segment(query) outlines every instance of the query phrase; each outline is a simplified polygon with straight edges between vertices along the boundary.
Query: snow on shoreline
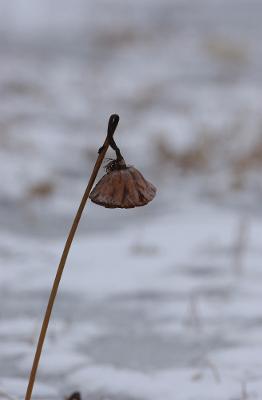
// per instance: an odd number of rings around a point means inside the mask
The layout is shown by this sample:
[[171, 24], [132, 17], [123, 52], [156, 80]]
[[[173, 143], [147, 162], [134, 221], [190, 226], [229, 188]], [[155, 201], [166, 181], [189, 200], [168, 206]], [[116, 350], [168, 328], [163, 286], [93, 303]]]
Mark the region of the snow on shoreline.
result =
[[[73, 246], [61, 285], [58, 310], [50, 326], [50, 332], [39, 373], [39, 382], [53, 382], [56, 376], [62, 378], [61, 385], [53, 385], [60, 391], [79, 389], [88, 397], [95, 393], [106, 393], [113, 398], [117, 395], [159, 399], [163, 396], [172, 399], [178, 392], [181, 399], [227, 399], [241, 395], [242, 382], [259, 391], [260, 345], [259, 325], [261, 293], [254, 291], [254, 279], [260, 279], [259, 257], [246, 250], [243, 271], [234, 270], [234, 244], [237, 239], [238, 217], [215, 208], [199, 205], [197, 215], [194, 208], [185, 210], [179, 215], [160, 218], [145, 225], [138, 237], [136, 228], [109, 235], [80, 237]], [[39, 246], [23, 246], [29, 261], [26, 268], [15, 267], [15, 278], [11, 276], [5, 283], [10, 292], [23, 299], [23, 292], [31, 299], [37, 298], [37, 293], [46, 293], [41, 297], [43, 304], [50, 289], [55, 264], [36, 261], [39, 256]], [[33, 354], [33, 348], [40, 321], [39, 312], [37, 318], [29, 319], [26, 326], [23, 315], [18, 323], [4, 321], [0, 333], [4, 345], [0, 352], [5, 359], [20, 355], [15, 369], [19, 375], [29, 369]], [[261, 222], [256, 221], [250, 225], [250, 247], [259, 245], [257, 232], [262, 230]], [[169, 340], [170, 352], [173, 345], [174, 357], [168, 357], [160, 362], [161, 352], [165, 353], [164, 341]], [[47, 253], [59, 249], [61, 244], [47, 241], [43, 244]], [[190, 356], [179, 352], [184, 348], [191, 348], [191, 341], [198, 350]], [[69, 294], [76, 297], [67, 309], [60, 308]], [[126, 352], [121, 354], [123, 344], [128, 350], [128, 342], [133, 349], [134, 359]], [[143, 337], [147, 337], [149, 354], [143, 350]], [[119, 345], [115, 347], [113, 336], [118, 337]], [[219, 344], [218, 336], [223, 336], [224, 343]], [[121, 315], [125, 315], [130, 322], [125, 321]], [[10, 332], [16, 332], [11, 341]], [[252, 343], [248, 340], [252, 333]], [[154, 341], [159, 348], [154, 348]], [[123, 367], [130, 364], [130, 368]]]

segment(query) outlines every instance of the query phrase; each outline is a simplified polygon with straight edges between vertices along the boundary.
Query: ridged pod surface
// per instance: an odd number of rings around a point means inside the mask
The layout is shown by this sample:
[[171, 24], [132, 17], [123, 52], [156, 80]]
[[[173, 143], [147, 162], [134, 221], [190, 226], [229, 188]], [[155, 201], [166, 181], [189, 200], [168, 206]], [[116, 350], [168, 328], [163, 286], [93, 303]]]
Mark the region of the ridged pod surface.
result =
[[122, 169], [118, 169], [111, 171], [104, 175], [91, 192], [90, 197], [91, 201], [107, 208], [132, 208], [146, 205], [148, 203], [155, 197], [156, 191], [155, 186], [146, 180], [143, 176], [136, 168], [130, 166]]

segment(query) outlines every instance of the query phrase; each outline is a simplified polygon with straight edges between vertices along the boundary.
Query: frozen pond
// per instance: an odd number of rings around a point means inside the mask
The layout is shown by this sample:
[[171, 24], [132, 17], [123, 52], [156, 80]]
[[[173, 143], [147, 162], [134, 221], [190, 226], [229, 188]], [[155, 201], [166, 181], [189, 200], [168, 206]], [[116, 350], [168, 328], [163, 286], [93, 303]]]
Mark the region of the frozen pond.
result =
[[236, 0], [97, 1], [33, 0], [23, 4], [1, 0], [0, 73], [0, 384], [0, 399], [10, 396], [23, 398], [41, 322], [63, 243], [99, 148], [104, 140], [108, 116], [116, 111], [121, 118], [116, 137], [127, 162], [134, 165], [159, 188], [156, 200], [146, 207], [127, 211], [111, 210], [88, 204], [65, 270], [40, 366], [34, 398], [62, 398], [77, 390], [81, 391], [84, 400], [237, 400], [260, 399], [262, 395], [262, 341], [261, 286], [262, 226], [261, 211], [262, 103], [261, 2]]

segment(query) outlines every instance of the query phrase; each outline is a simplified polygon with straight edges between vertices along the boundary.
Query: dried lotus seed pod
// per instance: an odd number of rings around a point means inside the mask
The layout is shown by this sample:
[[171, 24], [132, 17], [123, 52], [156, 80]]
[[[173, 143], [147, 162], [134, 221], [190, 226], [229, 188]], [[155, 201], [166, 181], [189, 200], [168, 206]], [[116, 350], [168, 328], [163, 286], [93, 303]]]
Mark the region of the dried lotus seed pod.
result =
[[95, 186], [90, 195], [91, 201], [107, 208], [131, 208], [143, 206], [152, 201], [156, 193], [156, 189], [153, 184], [147, 181], [139, 171], [132, 166], [126, 166], [126, 165], [123, 159], [121, 160], [112, 160], [106, 167], [107, 172]]

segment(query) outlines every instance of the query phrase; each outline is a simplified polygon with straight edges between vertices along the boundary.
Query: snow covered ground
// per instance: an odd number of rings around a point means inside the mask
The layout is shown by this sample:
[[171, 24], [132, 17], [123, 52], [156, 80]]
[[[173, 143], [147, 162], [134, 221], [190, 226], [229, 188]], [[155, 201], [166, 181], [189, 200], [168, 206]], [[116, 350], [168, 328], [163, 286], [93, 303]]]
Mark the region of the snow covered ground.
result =
[[147, 207], [131, 210], [108, 210], [88, 203], [64, 273], [39, 369], [34, 395], [36, 399], [60, 399], [79, 389], [86, 400], [242, 400], [262, 398], [262, 292], [261, 288], [262, 224], [261, 204], [262, 136], [262, 90], [261, 23], [262, 3], [258, 0], [135, 0], [131, 1], [31, 0], [27, 2], [0, 0], [0, 176], [1, 180], [0, 203], [0, 398], [23, 398], [44, 311], [65, 238], [99, 148], [104, 140], [108, 116], [114, 112], [120, 113], [120, 123], [115, 135], [127, 162], [135, 166], [159, 188], [156, 199]]

